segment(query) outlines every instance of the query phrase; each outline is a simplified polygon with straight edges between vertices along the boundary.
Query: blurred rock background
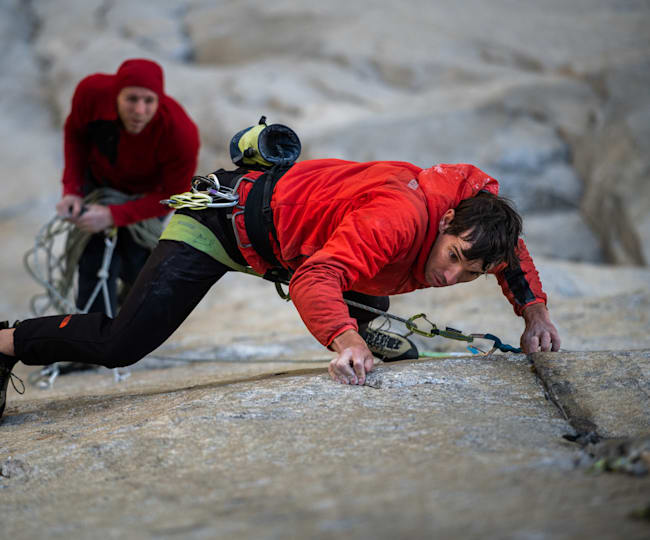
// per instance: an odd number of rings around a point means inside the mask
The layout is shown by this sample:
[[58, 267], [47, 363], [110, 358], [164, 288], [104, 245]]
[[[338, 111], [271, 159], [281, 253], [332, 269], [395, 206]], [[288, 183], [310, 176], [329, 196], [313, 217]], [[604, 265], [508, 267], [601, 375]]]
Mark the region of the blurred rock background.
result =
[[[228, 165], [227, 144], [233, 133], [266, 115], [270, 122], [286, 123], [295, 129], [303, 141], [303, 158], [332, 157], [361, 161], [378, 159], [407, 160], [424, 167], [441, 162], [472, 162], [497, 178], [525, 217], [525, 236], [550, 296], [550, 308], [564, 335], [566, 348], [617, 348], [624, 342], [640, 348], [648, 343], [650, 232], [650, 31], [650, 7], [645, 0], [547, 0], [543, 2], [508, 0], [410, 0], [404, 4], [381, 1], [255, 1], [87, 0], [32, 1], [2, 0], [0, 7], [0, 95], [1, 129], [0, 166], [4, 177], [0, 207], [1, 262], [0, 312], [16, 318], [29, 316], [28, 298], [40, 289], [23, 271], [21, 258], [41, 225], [52, 216], [59, 196], [62, 165], [62, 128], [76, 83], [89, 72], [112, 72], [128, 57], [149, 57], [164, 65], [167, 92], [180, 101], [200, 127], [202, 146], [199, 170], [204, 172]], [[271, 287], [242, 276], [231, 276], [228, 285], [210, 294], [174, 339], [188, 346], [217, 346], [241, 336], [295, 335], [303, 343], [313, 345], [293, 310], [284, 308]], [[441, 291], [425, 291], [394, 301], [396, 309], [428, 311], [434, 320], [468, 330], [493, 330], [517, 342], [521, 327], [492, 281]], [[626, 319], [614, 333], [602, 329]]]

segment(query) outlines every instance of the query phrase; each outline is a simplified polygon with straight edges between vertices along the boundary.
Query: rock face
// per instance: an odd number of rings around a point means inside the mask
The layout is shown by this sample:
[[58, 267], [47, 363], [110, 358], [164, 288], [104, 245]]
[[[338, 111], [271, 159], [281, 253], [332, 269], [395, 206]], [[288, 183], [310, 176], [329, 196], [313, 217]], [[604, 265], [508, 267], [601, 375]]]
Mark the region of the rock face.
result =
[[621, 65], [607, 65], [602, 73], [603, 89], [607, 97], [607, 104], [593, 133], [581, 138], [575, 145], [576, 167], [587, 180], [587, 187], [582, 203], [582, 210], [588, 221], [601, 240], [606, 258], [610, 261], [625, 264], [648, 265], [650, 257], [650, 165], [647, 150], [650, 146], [650, 131], [648, 121], [650, 117], [650, 108], [647, 102], [647, 75], [650, 71], [650, 54], [628, 54]]
[[[38, 537], [46, 527], [50, 534], [76, 538], [179, 536], [186, 538], [274, 538], [290, 534], [302, 538], [461, 538], [541, 537], [546, 538], [643, 538], [648, 526], [627, 516], [646, 505], [650, 476], [594, 475], [576, 467], [579, 450], [561, 436], [574, 430], [549, 400], [525, 357], [497, 355], [490, 360], [466, 357], [377, 366], [366, 387], [349, 387], [330, 382], [323, 367], [302, 375], [292, 374], [290, 366], [280, 366], [255, 380], [222, 378], [217, 368], [197, 365], [171, 369], [154, 385], [142, 387], [144, 373], [136, 373], [121, 385], [104, 385], [106, 374], [77, 375], [76, 399], [34, 391], [11, 401], [3, 424], [0, 487], [2, 493], [4, 534], [15, 539]], [[594, 373], [585, 386], [579, 378], [574, 381], [577, 400], [594, 384], [607, 382], [607, 374]], [[628, 365], [648, 371], [648, 351], [628, 356]], [[629, 395], [610, 393], [608, 407], [621, 411]], [[567, 366], [573, 358], [559, 353], [535, 358]], [[633, 427], [624, 414], [616, 418], [621, 432]], [[550, 385], [564, 380], [548, 372]]]

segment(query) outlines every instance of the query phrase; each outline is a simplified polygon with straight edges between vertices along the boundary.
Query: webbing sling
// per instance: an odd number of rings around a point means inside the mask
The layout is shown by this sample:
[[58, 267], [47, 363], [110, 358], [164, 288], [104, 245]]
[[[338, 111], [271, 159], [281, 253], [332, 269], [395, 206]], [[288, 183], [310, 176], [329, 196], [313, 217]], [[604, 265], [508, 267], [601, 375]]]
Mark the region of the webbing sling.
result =
[[183, 242], [205, 253], [226, 266], [236, 271], [242, 272], [261, 277], [259, 273], [255, 272], [252, 268], [240, 264], [234, 261], [227, 253], [225, 249], [214, 233], [207, 227], [188, 215], [175, 213], [160, 237], [161, 240], [171, 240]]

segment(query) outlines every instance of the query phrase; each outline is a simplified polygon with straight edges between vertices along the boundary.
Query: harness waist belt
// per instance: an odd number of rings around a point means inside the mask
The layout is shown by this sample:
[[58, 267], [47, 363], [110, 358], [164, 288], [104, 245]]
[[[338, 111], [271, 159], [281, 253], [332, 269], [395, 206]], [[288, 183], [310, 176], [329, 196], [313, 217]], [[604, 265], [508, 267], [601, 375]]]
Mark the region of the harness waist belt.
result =
[[243, 272], [257, 276], [261, 276], [251, 268], [235, 262], [228, 254], [216, 235], [207, 227], [188, 215], [175, 213], [160, 237], [161, 240], [170, 240], [183, 242], [205, 253], [226, 266], [236, 271]]

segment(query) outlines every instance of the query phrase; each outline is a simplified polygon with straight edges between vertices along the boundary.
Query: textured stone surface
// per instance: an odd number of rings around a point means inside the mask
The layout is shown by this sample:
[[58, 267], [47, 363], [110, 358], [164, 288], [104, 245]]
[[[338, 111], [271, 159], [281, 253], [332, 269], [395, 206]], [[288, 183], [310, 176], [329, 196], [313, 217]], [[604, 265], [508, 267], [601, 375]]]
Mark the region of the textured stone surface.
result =
[[538, 353], [532, 355], [535, 367], [551, 398], [578, 433], [596, 432], [600, 436], [609, 438], [637, 437], [650, 435], [650, 350], [639, 351], [564, 353], [558, 358], [558, 354]]
[[195, 378], [193, 383], [172, 389], [178, 373], [169, 370], [158, 391], [141, 392], [132, 380], [125, 383], [127, 392], [95, 394], [93, 381], [100, 375], [79, 375], [86, 396], [34, 399], [34, 389], [22, 400], [11, 401], [0, 434], [0, 464], [15, 463], [16, 476], [0, 476], [3, 510], [3, 535], [16, 539], [40, 537], [45, 529], [50, 537], [83, 538], [123, 537], [244, 538], [397, 538], [461, 537], [466, 538], [643, 538], [648, 526], [626, 516], [646, 503], [650, 479], [618, 475], [592, 475], [574, 467], [575, 446], [561, 438], [570, 428], [544, 394], [525, 357], [499, 356], [488, 362], [467, 357], [378, 367], [368, 387], [348, 387], [330, 382], [323, 369], [315, 374], [275, 376], [227, 384], [193, 366], [183, 375]]

